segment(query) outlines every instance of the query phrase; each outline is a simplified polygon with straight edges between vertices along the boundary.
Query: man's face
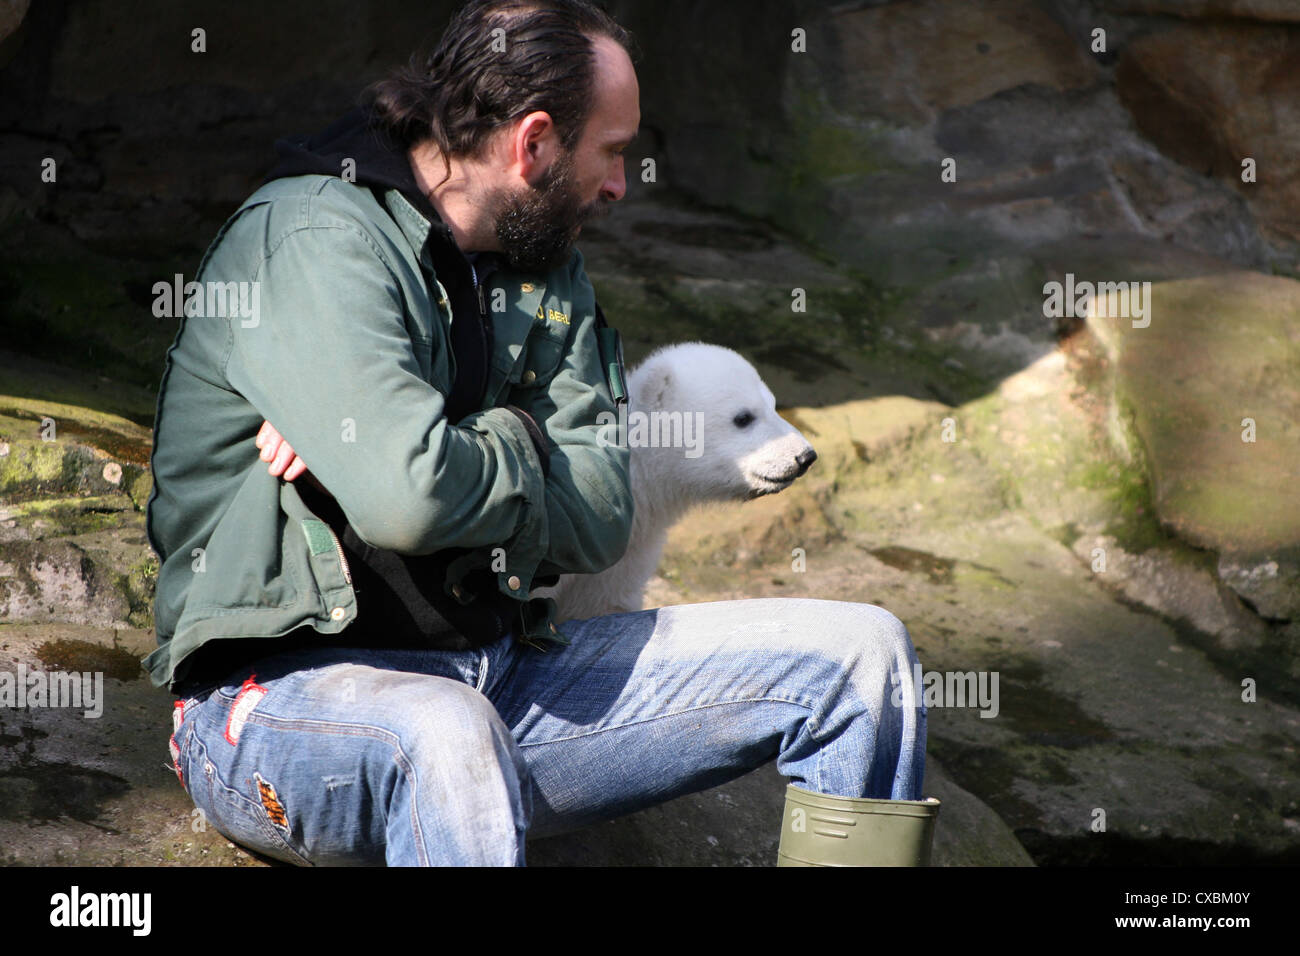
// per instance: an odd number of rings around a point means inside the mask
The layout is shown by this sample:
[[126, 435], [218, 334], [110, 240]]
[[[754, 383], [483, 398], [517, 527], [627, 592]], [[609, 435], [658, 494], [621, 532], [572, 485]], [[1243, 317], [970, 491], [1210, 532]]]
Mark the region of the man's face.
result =
[[596, 100], [577, 143], [571, 150], [562, 150], [536, 185], [502, 198], [494, 218], [498, 242], [512, 267], [520, 271], [546, 272], [564, 265], [584, 221], [608, 213], [610, 203], [623, 197], [626, 190], [622, 153], [636, 134], [639, 123], [639, 89], [630, 59], [618, 44], [603, 36], [593, 40]]
[[576, 189], [574, 150], [563, 153], [548, 169], [539, 183], [525, 194], [505, 196], [495, 217], [496, 237], [512, 269], [525, 272], [545, 273], [562, 266], [567, 262], [581, 226], [587, 219], [608, 213], [608, 200], [601, 196], [586, 202]]

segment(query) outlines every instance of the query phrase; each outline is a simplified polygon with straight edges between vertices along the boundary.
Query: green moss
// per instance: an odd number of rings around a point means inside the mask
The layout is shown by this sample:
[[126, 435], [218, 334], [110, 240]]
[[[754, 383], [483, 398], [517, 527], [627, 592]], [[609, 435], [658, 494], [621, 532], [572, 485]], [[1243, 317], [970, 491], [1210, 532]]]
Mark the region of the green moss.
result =
[[120, 461], [141, 466], [148, 466], [151, 441], [149, 433], [130, 422], [91, 408], [64, 405], [53, 401], [35, 401], [17, 398], [6, 400], [0, 396], [0, 426], [16, 429], [19, 433], [37, 437], [41, 435], [42, 423], [47, 417], [55, 421], [55, 441], [47, 444], [70, 443], [79, 444], [98, 449]]
[[151, 550], [146, 556], [129, 568], [126, 574], [121, 576], [120, 585], [122, 591], [127, 599], [130, 609], [128, 619], [132, 626], [141, 629], [153, 627], [153, 608], [159, 564], [157, 557]]
[[37, 519], [45, 523], [44, 537], [80, 535], [120, 527], [134, 515], [130, 501], [122, 496], [97, 496], [84, 498], [70, 497], [31, 500], [10, 505], [7, 510], [10, 517], [22, 520]]
[[791, 125], [790, 135], [784, 140], [791, 154], [787, 159], [787, 168], [791, 186], [797, 191], [819, 186], [830, 178], [849, 175], [867, 176], [899, 171], [904, 168], [891, 154], [888, 141], [872, 126], [838, 115], [826, 105], [822, 92], [805, 88], [796, 93], [797, 105], [788, 112]]
[[1175, 539], [1162, 528], [1152, 505], [1149, 484], [1144, 475], [1132, 468], [1113, 462], [1094, 462], [1084, 467], [1081, 482], [1085, 487], [1104, 492], [1106, 498], [1114, 509], [1114, 515], [1105, 528], [1106, 533], [1115, 538], [1127, 552], [1141, 554], [1150, 548], [1167, 546], [1175, 543]]
[[122, 484], [137, 510], [144, 511], [153, 488], [152, 473], [145, 469], [128, 468], [124, 468]]

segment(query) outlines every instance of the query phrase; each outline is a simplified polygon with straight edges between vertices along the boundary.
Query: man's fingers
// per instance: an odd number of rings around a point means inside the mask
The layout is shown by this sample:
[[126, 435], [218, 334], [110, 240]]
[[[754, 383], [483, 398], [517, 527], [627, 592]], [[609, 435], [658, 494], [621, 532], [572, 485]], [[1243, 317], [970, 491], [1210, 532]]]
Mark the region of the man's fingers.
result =
[[278, 449], [268, 469], [273, 476], [281, 476], [295, 457], [294, 451], [290, 445], [281, 439]]
[[269, 421], [264, 421], [258, 433], [255, 443], [260, 450], [260, 459], [269, 463], [268, 471], [273, 476], [282, 477], [287, 481], [293, 481], [307, 470], [307, 466]]
[[260, 457], [263, 461], [271, 462], [279, 450], [283, 439], [277, 429], [268, 421], [264, 421], [255, 443], [257, 447], [261, 449]]

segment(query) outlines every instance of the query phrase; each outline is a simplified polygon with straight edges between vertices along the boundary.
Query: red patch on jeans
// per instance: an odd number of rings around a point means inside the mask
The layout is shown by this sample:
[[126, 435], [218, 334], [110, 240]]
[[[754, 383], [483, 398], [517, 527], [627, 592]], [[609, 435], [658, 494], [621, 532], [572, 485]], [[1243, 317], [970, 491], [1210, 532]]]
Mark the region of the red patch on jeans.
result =
[[173, 768], [183, 788], [185, 788], [184, 777], [178, 763], [179, 753], [179, 747], [176, 740], [176, 735], [183, 723], [186, 701], [179, 699], [174, 702], [173, 717], [173, 733], [169, 739], [169, 750], [172, 758]]
[[173, 768], [183, 788], [186, 789], [183, 774], [178, 764], [179, 748], [176, 742], [174, 734], [169, 739], [169, 750], [172, 758]]
[[246, 722], [255, 707], [268, 692], [267, 688], [255, 683], [255, 673], [244, 682], [231, 707], [224, 732], [225, 738], [232, 746], [236, 745]]

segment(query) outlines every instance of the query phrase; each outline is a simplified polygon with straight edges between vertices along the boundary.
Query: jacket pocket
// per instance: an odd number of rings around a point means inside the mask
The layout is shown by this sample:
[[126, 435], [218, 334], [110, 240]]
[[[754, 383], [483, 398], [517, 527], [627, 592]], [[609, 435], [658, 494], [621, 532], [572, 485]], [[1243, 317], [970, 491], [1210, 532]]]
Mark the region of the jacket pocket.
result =
[[564, 355], [567, 338], [535, 327], [528, 335], [520, 360], [516, 362], [507, 379], [510, 389], [524, 389], [543, 388], [549, 385], [557, 372]]
[[[307, 572], [314, 584], [314, 597], [319, 601], [314, 626], [320, 633], [337, 633], [356, 617], [356, 596], [353, 586], [352, 571], [341, 541], [335, 531], [312, 510], [307, 502], [315, 492], [306, 484], [299, 490], [295, 483], [281, 482], [281, 505], [290, 526], [286, 531], [287, 536], [294, 537], [292, 530], [296, 527], [296, 538], [301, 544], [297, 553], [306, 553]], [[290, 549], [286, 541], [286, 553]]]

